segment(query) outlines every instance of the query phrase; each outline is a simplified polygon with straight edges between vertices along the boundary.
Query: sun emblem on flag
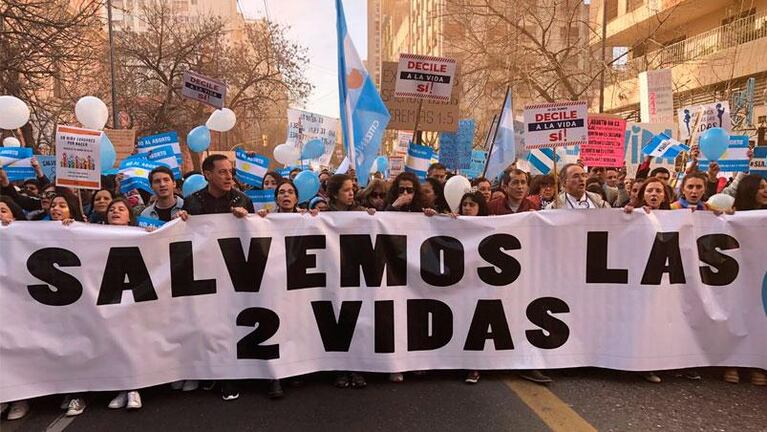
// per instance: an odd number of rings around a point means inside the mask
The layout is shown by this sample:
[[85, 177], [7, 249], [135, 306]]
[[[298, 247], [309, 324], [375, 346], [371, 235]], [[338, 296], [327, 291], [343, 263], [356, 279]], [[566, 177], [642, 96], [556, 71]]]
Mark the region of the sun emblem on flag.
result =
[[357, 68], [353, 68], [347, 77], [347, 84], [349, 89], [358, 89], [362, 87], [363, 81], [363, 75]]
[[136, 173], [137, 176], [143, 177], [148, 176], [148, 172], [146, 170], [142, 169], [136, 169], [135, 173]]
[[243, 163], [241, 166], [243, 171], [249, 171], [250, 169], [250, 165], [247, 163]]

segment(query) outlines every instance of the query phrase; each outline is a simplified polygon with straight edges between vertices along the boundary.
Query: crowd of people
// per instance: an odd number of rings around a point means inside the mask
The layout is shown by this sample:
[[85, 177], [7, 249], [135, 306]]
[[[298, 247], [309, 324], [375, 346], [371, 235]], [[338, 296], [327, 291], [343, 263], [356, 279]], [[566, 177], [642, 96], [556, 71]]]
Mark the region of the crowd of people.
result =
[[[557, 178], [551, 175], [531, 175], [512, 164], [497, 179], [475, 178], [455, 209], [449, 208], [444, 195], [444, 184], [451, 174], [443, 165], [436, 163], [429, 167], [427, 178], [422, 181], [413, 173], [403, 172], [390, 181], [374, 174], [365, 188], [359, 188], [354, 171], [343, 173], [320, 172], [321, 189], [316, 196], [299, 203], [298, 191], [292, 180], [300, 171], [294, 169], [286, 179], [272, 170], [264, 176], [263, 189], [274, 190], [275, 208], [256, 210], [246, 192], [248, 188], [237, 181], [231, 161], [222, 155], [211, 155], [202, 162], [202, 173], [208, 181], [208, 186], [185, 197], [181, 193], [183, 180], [176, 180], [170, 168], [158, 167], [149, 174], [152, 194], [142, 190], [133, 190], [121, 195], [120, 176], [105, 176], [99, 191], [73, 190], [56, 186], [46, 178], [37, 162], [32, 160], [38, 178], [15, 183], [0, 168], [0, 220], [4, 226], [17, 221], [59, 221], [66, 226], [75, 222], [136, 227], [138, 216], [167, 222], [177, 218], [187, 220], [195, 215], [227, 213], [240, 219], [254, 213], [267, 219], [270, 213], [311, 213], [345, 211], [363, 211], [371, 215], [381, 211], [423, 213], [427, 218], [442, 215], [450, 217], [483, 217], [555, 209], [585, 209], [618, 208], [630, 213], [639, 208], [648, 213], [657, 210], [719, 211], [708, 207], [707, 198], [720, 192], [734, 197], [733, 211], [767, 210], [767, 180], [757, 175], [740, 173], [731, 178], [721, 178], [716, 162], [711, 164], [707, 172], [698, 171], [694, 150], [693, 159], [681, 182], [672, 181], [677, 177], [664, 167], [651, 168], [651, 158], [647, 158], [638, 168], [633, 179], [627, 175], [625, 168], [585, 168], [577, 163], [566, 164], [559, 169]], [[118, 393], [109, 404], [110, 408], [138, 409], [143, 405], [138, 389], [127, 389]], [[340, 388], [362, 388], [366, 386], [364, 374], [345, 370], [337, 374], [333, 384]], [[62, 407], [68, 416], [80, 415], [86, 408], [85, 394], [67, 395]], [[11, 420], [23, 417], [29, 410], [28, 400], [2, 405]], [[238, 399], [238, 381], [228, 380], [217, 382], [224, 400]], [[170, 384], [175, 390], [192, 391], [200, 387], [211, 389], [217, 383], [186, 380]], [[552, 382], [541, 370], [518, 371], [523, 378], [542, 384]], [[762, 370], [750, 370], [750, 381], [756, 385], [767, 385], [767, 376]], [[280, 380], [271, 380], [268, 393], [273, 399], [285, 394]], [[732, 384], [740, 381], [738, 369], [727, 368], [723, 378]], [[465, 381], [474, 384], [480, 380], [480, 371], [468, 371]], [[655, 372], [642, 374], [648, 382], [658, 383], [662, 380]], [[389, 374], [392, 382], [404, 382], [403, 372]], [[683, 375], [692, 379], [701, 379], [695, 371], [685, 370]]]

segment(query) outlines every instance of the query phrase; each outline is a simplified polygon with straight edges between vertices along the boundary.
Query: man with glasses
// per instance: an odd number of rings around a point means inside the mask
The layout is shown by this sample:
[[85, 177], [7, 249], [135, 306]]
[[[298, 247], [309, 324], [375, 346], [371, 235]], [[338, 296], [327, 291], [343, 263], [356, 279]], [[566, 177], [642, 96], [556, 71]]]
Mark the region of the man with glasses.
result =
[[564, 188], [564, 191], [557, 195], [554, 201], [547, 206], [546, 209], [585, 209], [610, 208], [610, 205], [598, 194], [586, 191], [586, 182], [588, 175], [580, 165], [572, 163], [564, 165], [560, 172], [560, 181]]
[[491, 215], [503, 215], [529, 211], [538, 209], [534, 203], [527, 198], [529, 187], [528, 174], [521, 170], [514, 168], [515, 169], [505, 170], [501, 175], [501, 188], [503, 188], [508, 198], [499, 198], [492, 201], [488, 204], [488, 210]]

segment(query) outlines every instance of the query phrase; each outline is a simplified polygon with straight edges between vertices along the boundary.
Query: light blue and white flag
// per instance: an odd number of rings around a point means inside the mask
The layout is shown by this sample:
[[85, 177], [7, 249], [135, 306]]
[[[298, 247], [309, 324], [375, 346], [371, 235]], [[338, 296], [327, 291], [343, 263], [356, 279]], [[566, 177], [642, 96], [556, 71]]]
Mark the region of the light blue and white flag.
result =
[[239, 181], [252, 186], [260, 188], [263, 184], [263, 179], [269, 167], [269, 159], [263, 156], [255, 154], [251, 155], [241, 148], [237, 148], [235, 155], [236, 156], [235, 165], [236, 175]]
[[681, 152], [690, 150], [690, 147], [672, 138], [668, 134], [662, 133], [653, 138], [643, 149], [643, 154], [648, 156], [672, 158], [677, 156]]
[[489, 179], [494, 179], [516, 159], [516, 146], [514, 128], [514, 120], [511, 89], [507, 89], [506, 95], [491, 150], [487, 160], [487, 165], [485, 177]]
[[367, 174], [378, 153], [383, 135], [390, 118], [390, 115], [365, 67], [362, 62], [347, 30], [345, 16], [341, 0], [336, 0], [338, 52], [338, 83], [344, 148], [351, 164], [359, 174], [358, 179], [360, 186], [365, 187], [368, 181]]
[[266, 209], [271, 211], [276, 208], [275, 195], [275, 190], [261, 190], [255, 189], [245, 191], [245, 193], [251, 200], [254, 206], [254, 209], [257, 211], [261, 209]]
[[426, 179], [428, 169], [432, 162], [431, 161], [433, 153], [433, 149], [431, 147], [415, 144], [411, 142], [408, 148], [408, 152], [405, 169], [406, 172], [411, 172], [417, 175], [421, 181]]
[[31, 163], [31, 158], [33, 154], [32, 148], [24, 147], [2, 147], [0, 150], [0, 164], [7, 173], [9, 181], [20, 181], [37, 177]]
[[554, 148], [541, 148], [539, 149], [531, 149], [528, 155], [527, 159], [534, 171], [547, 176], [553, 170], [555, 161], [559, 161], [560, 157], [555, 152]]
[[119, 171], [124, 176], [120, 184], [120, 192], [124, 194], [134, 189], [141, 189], [153, 194], [148, 176], [150, 172], [155, 168], [161, 166], [161, 164], [148, 160], [145, 154], [139, 154], [124, 159], [120, 164]]
[[181, 178], [181, 173], [178, 161], [175, 155], [175, 151], [171, 145], [160, 146], [152, 147], [148, 153], [141, 153], [146, 155], [147, 160], [164, 165], [171, 169], [174, 175], [174, 178], [179, 179]]
[[350, 167], [350, 164], [348, 156], [346, 157], [344, 157], [344, 158], [335, 171], [336, 174], [343, 174], [347, 173]]
[[138, 216], [136, 219], [138, 226], [144, 228], [151, 226], [159, 228], [165, 224], [165, 222], [159, 219], [148, 217], [142, 216]]
[[154, 135], [138, 138], [137, 145], [138, 153], [146, 153], [155, 147], [169, 145], [172, 147], [177, 159], [179, 166], [183, 165], [183, 159], [180, 147], [178, 135], [176, 131], [170, 131]]

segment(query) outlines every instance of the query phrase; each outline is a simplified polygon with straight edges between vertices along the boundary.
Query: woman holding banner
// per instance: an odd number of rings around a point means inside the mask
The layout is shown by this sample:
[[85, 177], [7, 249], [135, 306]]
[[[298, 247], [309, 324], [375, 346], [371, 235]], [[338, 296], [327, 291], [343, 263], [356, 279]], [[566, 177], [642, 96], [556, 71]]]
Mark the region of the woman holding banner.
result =
[[386, 206], [386, 182], [380, 179], [372, 179], [368, 184], [359, 194], [359, 201], [360, 205], [366, 208], [373, 208], [379, 211], [383, 211]]
[[88, 216], [88, 223], [105, 224], [106, 222], [107, 209], [112, 201], [115, 199], [115, 194], [111, 189], [103, 188], [94, 193], [92, 199], [91, 210]]
[[419, 212], [423, 211], [423, 200], [420, 185], [418, 178], [415, 174], [408, 172], [404, 172], [397, 175], [388, 191], [386, 211]]
[[447, 203], [444, 196], [444, 186], [437, 179], [429, 177], [421, 186], [421, 193], [423, 200], [423, 208], [425, 209], [429, 208], [434, 210], [438, 213], [446, 213], [449, 211]]
[[555, 179], [549, 175], [539, 175], [532, 179], [530, 190], [528, 197], [529, 200], [536, 204], [537, 208], [543, 209], [544, 208], [554, 201], [555, 193]]

